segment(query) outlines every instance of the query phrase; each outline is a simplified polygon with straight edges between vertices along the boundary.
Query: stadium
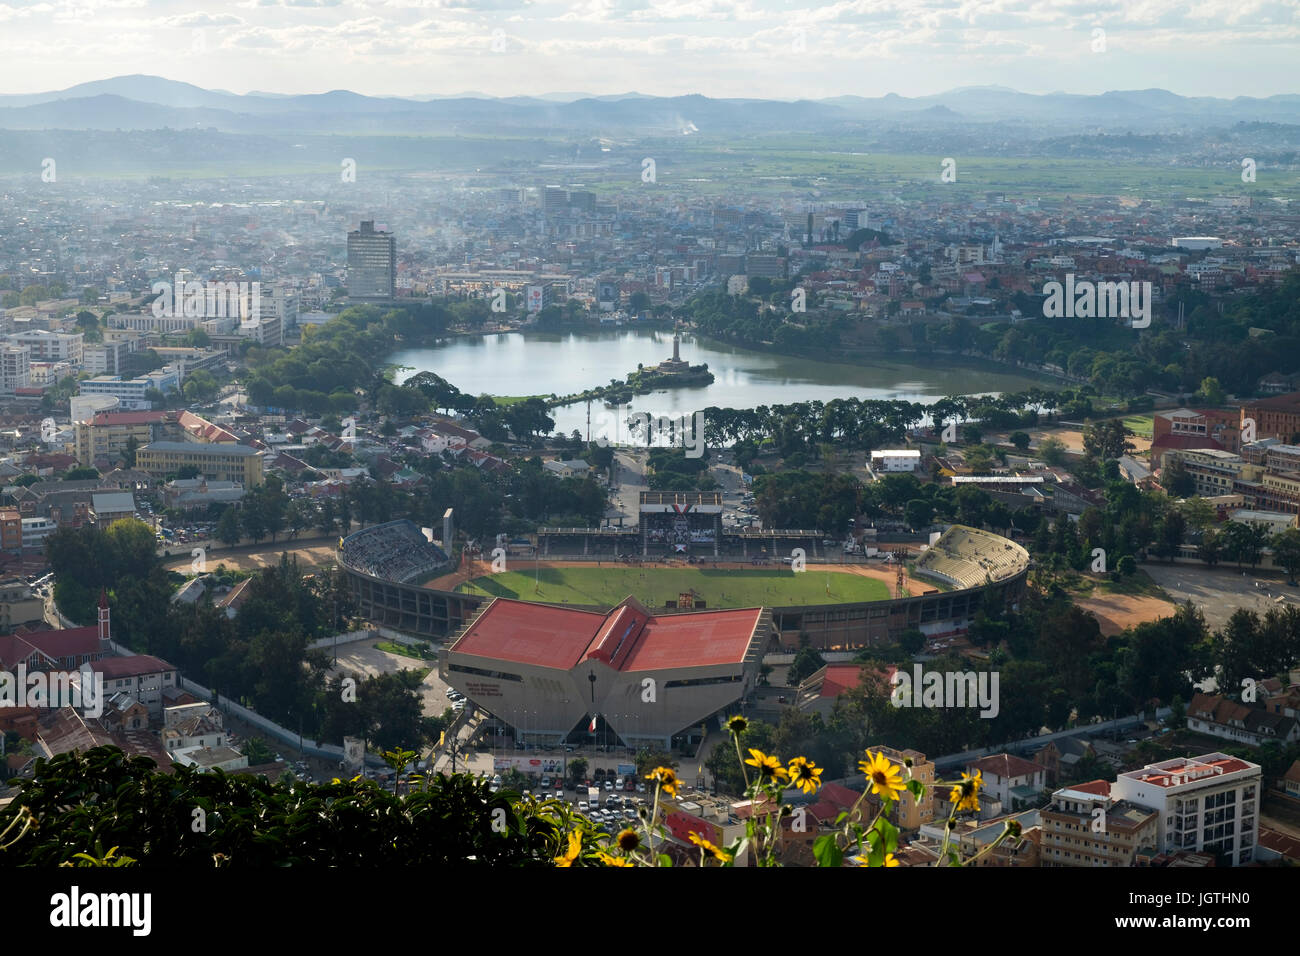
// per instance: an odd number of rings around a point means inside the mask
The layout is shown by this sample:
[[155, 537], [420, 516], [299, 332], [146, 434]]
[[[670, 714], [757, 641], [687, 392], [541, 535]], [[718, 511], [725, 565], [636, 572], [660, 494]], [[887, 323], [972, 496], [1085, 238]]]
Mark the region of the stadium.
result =
[[[813, 555], [811, 533], [772, 531], [749, 557], [750, 540], [701, 540], [712, 512], [675, 511], [632, 531], [587, 529], [539, 533], [537, 544], [504, 548], [485, 561], [468, 548], [457, 563], [410, 521], [394, 521], [357, 532], [341, 542], [340, 559], [362, 614], [373, 622], [418, 635], [448, 639], [440, 653], [440, 677], [490, 714], [495, 730], [531, 744], [614, 742], [671, 746], [694, 739], [705, 721], [741, 700], [756, 686], [764, 654], [796, 649], [803, 638], [820, 650], [850, 650], [891, 642], [913, 627], [932, 637], [964, 631], [988, 597], [1015, 605], [1024, 589], [1030, 559], [1025, 549], [998, 535], [965, 526], [951, 526], [916, 557], [909, 574], [903, 558], [888, 563]], [[804, 570], [772, 559], [775, 543], [807, 550]], [[548, 538], [567, 546], [547, 555]]]
[[[664, 551], [647, 555], [647, 536], [639, 529], [544, 529], [533, 546], [511, 547], [503, 570], [465, 554], [458, 565], [410, 521], [393, 521], [356, 532], [342, 541], [340, 561], [361, 614], [373, 622], [420, 636], [446, 638], [458, 632], [478, 609], [496, 598], [606, 613], [630, 596], [657, 614], [683, 614], [723, 608], [763, 607], [769, 609], [777, 647], [796, 649], [802, 636], [820, 650], [854, 650], [895, 641], [912, 627], [932, 637], [964, 630], [990, 593], [997, 601], [1015, 604], [1023, 592], [1030, 558], [1021, 546], [989, 532], [954, 524], [915, 559], [910, 572], [900, 563], [827, 555], [817, 532], [771, 531], [764, 536], [723, 535], [723, 541], [688, 543], [688, 552], [676, 552], [677, 541], [664, 542]], [[788, 556], [795, 547], [806, 550], [806, 566], [800, 574]]]

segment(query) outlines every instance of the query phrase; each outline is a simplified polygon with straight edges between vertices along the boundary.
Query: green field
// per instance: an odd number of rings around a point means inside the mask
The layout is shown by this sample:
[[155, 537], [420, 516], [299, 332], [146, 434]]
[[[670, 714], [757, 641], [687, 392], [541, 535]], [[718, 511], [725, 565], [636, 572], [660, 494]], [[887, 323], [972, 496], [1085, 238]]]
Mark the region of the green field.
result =
[[1124, 425], [1137, 436], [1147, 438], [1151, 438], [1153, 433], [1153, 415], [1146, 415], [1144, 416], [1131, 416], [1124, 418]]
[[535, 585], [533, 571], [506, 572], [478, 577], [459, 587], [458, 591], [524, 600], [610, 607], [632, 595], [649, 607], [662, 607], [667, 600], [676, 600], [679, 594], [691, 590], [711, 608], [723, 608], [857, 602], [887, 599], [890, 595], [888, 585], [876, 579], [838, 572], [811, 571], [795, 573], [787, 568], [725, 570], [719, 569], [613, 567], [539, 568]]

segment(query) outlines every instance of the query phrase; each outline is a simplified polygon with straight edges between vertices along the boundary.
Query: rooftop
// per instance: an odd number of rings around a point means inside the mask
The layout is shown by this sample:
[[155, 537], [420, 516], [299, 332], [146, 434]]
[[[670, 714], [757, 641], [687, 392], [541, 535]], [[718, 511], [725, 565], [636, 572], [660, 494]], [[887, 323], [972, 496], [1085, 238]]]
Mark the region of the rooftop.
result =
[[1173, 788], [1207, 778], [1230, 773], [1259, 769], [1257, 765], [1220, 753], [1214, 753], [1195, 758], [1176, 758], [1122, 774], [1125, 778], [1166, 788]]
[[738, 663], [744, 660], [763, 611], [759, 608], [706, 611], [655, 617], [632, 597], [606, 613], [536, 604], [501, 598], [492, 601], [453, 645], [450, 652], [568, 671], [583, 660], [599, 660], [620, 671], [641, 671]]

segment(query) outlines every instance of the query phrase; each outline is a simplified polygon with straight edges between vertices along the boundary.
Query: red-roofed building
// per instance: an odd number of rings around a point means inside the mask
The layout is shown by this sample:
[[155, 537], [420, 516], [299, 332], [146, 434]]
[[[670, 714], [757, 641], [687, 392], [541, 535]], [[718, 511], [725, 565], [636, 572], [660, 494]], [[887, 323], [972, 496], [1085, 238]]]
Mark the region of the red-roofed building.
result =
[[1181, 408], [1169, 411], [1157, 412], [1153, 415], [1152, 461], [1158, 460], [1160, 451], [1171, 448], [1196, 449], [1200, 448], [1221, 449], [1235, 454], [1240, 452], [1240, 412], [1236, 409], [1229, 410]]
[[1158, 813], [1151, 808], [1111, 797], [1111, 782], [1100, 779], [1056, 790], [1053, 794], [1051, 804], [1040, 811], [1041, 839], [1041, 865], [1047, 867], [1130, 867], [1135, 865], [1141, 850], [1154, 851], [1158, 841]]
[[632, 597], [605, 613], [497, 598], [483, 607], [467, 624], [439, 661], [442, 679], [529, 741], [559, 741], [589, 733], [628, 745], [641, 741], [671, 748], [674, 734], [698, 735], [701, 722], [728, 707], [752, 690], [758, 679], [761, 657], [773, 636], [770, 612], [757, 608], [654, 615]]
[[[860, 686], [862, 682], [862, 665], [855, 663], [832, 663], [824, 666], [807, 677], [799, 686], [795, 700], [799, 709], [809, 713], [819, 713], [824, 718], [829, 717], [837, 697]], [[878, 672], [882, 684], [882, 691], [887, 697], [892, 687], [891, 680], [897, 668], [891, 666]]]
[[179, 686], [180, 678], [176, 667], [161, 659], [148, 655], [104, 657], [92, 663], [92, 669], [104, 675], [104, 692], [110, 696], [121, 693], [128, 694], [147, 707], [152, 716], [161, 717], [165, 706], [164, 690]]
[[1262, 797], [1262, 771], [1261, 766], [1218, 752], [1195, 757], [1181, 757], [1147, 765], [1141, 769], [1120, 774], [1111, 788], [1111, 796], [1157, 810], [1159, 830], [1157, 850], [1164, 853], [1189, 852], [1226, 855], [1235, 866], [1253, 862], [1259, 827], [1259, 804]]
[[966, 773], [972, 775], [977, 771], [981, 774], [982, 781], [981, 796], [986, 794], [999, 800], [1005, 810], [1011, 811], [1035, 804], [1046, 785], [1046, 770], [1040, 764], [1005, 753], [985, 757], [968, 763], [965, 768]]
[[1260, 860], [1281, 859], [1289, 860], [1292, 864], [1300, 864], [1300, 840], [1275, 830], [1260, 828], [1258, 842]]
[[0, 669], [13, 673], [21, 664], [27, 672], [42, 671], [78, 671], [84, 663], [94, 664], [110, 652], [110, 614], [106, 596], [101, 593], [98, 624], [92, 626], [53, 630], [28, 630], [0, 636]]

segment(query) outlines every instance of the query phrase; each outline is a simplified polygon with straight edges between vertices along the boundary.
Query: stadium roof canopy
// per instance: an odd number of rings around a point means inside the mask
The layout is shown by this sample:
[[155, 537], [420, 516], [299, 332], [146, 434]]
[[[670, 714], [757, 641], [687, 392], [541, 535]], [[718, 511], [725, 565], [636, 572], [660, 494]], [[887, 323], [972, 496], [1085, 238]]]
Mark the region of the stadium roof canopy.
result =
[[617, 671], [662, 671], [668, 669], [744, 663], [763, 613], [763, 608], [733, 609], [655, 616], [631, 596], [607, 613], [570, 609], [499, 598], [490, 603], [449, 650], [454, 653], [541, 667], [569, 670], [586, 661], [599, 661]]

